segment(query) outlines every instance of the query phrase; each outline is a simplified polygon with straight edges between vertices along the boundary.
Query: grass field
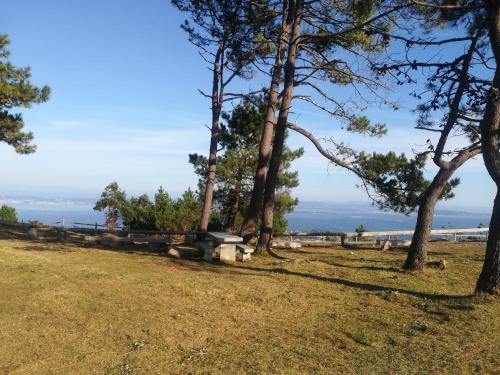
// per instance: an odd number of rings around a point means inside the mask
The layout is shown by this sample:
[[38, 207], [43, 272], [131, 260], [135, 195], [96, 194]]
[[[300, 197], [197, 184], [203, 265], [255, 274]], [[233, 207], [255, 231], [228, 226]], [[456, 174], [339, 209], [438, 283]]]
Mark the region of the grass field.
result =
[[447, 261], [447, 269], [430, 268], [418, 275], [403, 273], [399, 269], [406, 253], [397, 250], [384, 252], [371, 249], [312, 248], [278, 253], [291, 261], [282, 261], [269, 257], [261, 257], [248, 263], [229, 266], [210, 264], [194, 260], [173, 259], [140, 249], [118, 250], [82, 248], [77, 245], [6, 238], [0, 240], [0, 374], [489, 374], [500, 373], [500, 302], [498, 298], [471, 297], [481, 265], [484, 243], [432, 243], [430, 261]]

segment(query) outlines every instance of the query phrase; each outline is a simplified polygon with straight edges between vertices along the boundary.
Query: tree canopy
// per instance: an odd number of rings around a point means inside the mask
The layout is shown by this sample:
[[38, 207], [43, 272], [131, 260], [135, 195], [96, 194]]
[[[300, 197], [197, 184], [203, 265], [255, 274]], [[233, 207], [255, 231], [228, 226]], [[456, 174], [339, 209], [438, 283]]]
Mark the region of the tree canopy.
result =
[[5, 221], [13, 222], [17, 222], [18, 221], [16, 209], [13, 207], [5, 205], [0, 206], [0, 220]]
[[[218, 158], [218, 173], [216, 177], [214, 199], [217, 208], [216, 214], [212, 216], [212, 224], [219, 223], [225, 230], [238, 231], [249, 203], [253, 185], [253, 179], [258, 157], [258, 148], [264, 126], [264, 120], [266, 113], [266, 97], [262, 95], [250, 100], [244, 100], [234, 108], [232, 112], [225, 112], [222, 117], [226, 123], [222, 123], [219, 141], [222, 147], [221, 153]], [[286, 147], [279, 176], [276, 211], [277, 217], [275, 231], [282, 232], [287, 229], [287, 224], [284, 214], [291, 211], [296, 205], [298, 201], [290, 196], [291, 190], [299, 185], [298, 172], [290, 171], [291, 163], [303, 154], [303, 149], [292, 150]], [[189, 154], [189, 160], [199, 178], [199, 188], [203, 190], [203, 185], [207, 172], [208, 163], [206, 157], [196, 154]]]
[[7, 35], [0, 33], [0, 142], [4, 142], [13, 147], [16, 152], [22, 154], [27, 154], [35, 152], [36, 146], [32, 143], [33, 139], [33, 133], [23, 131], [24, 127], [24, 122], [22, 114], [14, 111], [19, 108], [22, 109], [30, 108], [34, 104], [42, 103], [48, 100], [50, 92], [49, 86], [37, 87], [30, 83], [31, 71], [29, 67], [17, 67], [8, 61], [10, 54], [8, 47], [10, 41]]

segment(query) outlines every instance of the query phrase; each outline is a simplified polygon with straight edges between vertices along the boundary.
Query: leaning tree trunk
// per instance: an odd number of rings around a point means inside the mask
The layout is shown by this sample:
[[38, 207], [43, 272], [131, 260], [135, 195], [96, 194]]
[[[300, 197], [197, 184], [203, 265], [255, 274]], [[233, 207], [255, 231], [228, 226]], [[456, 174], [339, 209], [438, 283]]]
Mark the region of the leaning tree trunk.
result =
[[427, 249], [432, 228], [435, 207], [443, 192], [449, 180], [456, 170], [468, 160], [479, 153], [479, 149], [475, 147], [463, 150], [450, 161], [443, 160], [444, 149], [449, 135], [454, 127], [458, 117], [463, 96], [468, 84], [468, 74], [473, 54], [476, 47], [478, 35], [472, 41], [468, 49], [467, 55], [464, 59], [461, 71], [458, 77], [458, 86], [454, 95], [446, 123], [443, 128], [436, 148], [434, 152], [433, 162], [440, 168], [430, 185], [423, 194], [420, 204], [417, 217], [416, 225], [409, 252], [406, 260], [402, 268], [409, 271], [419, 271], [423, 269], [427, 258]]
[[497, 194], [494, 203], [489, 229], [489, 236], [482, 270], [476, 285], [476, 293], [500, 293], [500, 192], [500, 152], [499, 148], [500, 116], [500, 71], [498, 65], [500, 61], [500, 2], [493, 0], [486, 1], [489, 33], [490, 42], [497, 66], [492, 86], [487, 98], [484, 117], [480, 125], [483, 157], [487, 170], [491, 177], [497, 185]]
[[419, 207], [415, 229], [410, 248], [407, 258], [403, 266], [404, 269], [410, 271], [419, 271], [423, 269], [427, 258], [427, 249], [432, 227], [435, 207], [449, 180], [454, 171], [440, 169], [434, 178], [431, 184], [423, 194], [421, 203]]
[[217, 148], [219, 132], [219, 122], [222, 109], [222, 93], [219, 93], [219, 87], [222, 80], [222, 61], [224, 48], [222, 43], [216, 54], [214, 62], [213, 73], [212, 104], [212, 113], [211, 136], [208, 163], [208, 171], [203, 204], [199, 226], [199, 230], [202, 232], [207, 232], [213, 198], [214, 185], [216, 174]]
[[427, 258], [427, 250], [432, 228], [435, 207], [450, 179], [457, 170], [467, 161], [480, 153], [479, 147], [472, 147], [462, 151], [449, 162], [439, 169], [431, 184], [423, 194], [421, 203], [419, 207], [415, 229], [410, 248], [407, 258], [402, 268], [409, 271], [419, 271], [423, 269]]
[[500, 187], [497, 191], [489, 228], [489, 233], [485, 258], [483, 265], [482, 271], [476, 285], [476, 292], [496, 293], [500, 293]]
[[287, 9], [288, 0], [283, 1], [283, 18], [280, 37], [272, 75], [264, 126], [259, 148], [259, 153], [257, 167], [254, 179], [254, 184], [250, 201], [247, 210], [245, 220], [242, 226], [241, 233], [245, 244], [250, 241], [257, 231], [257, 223], [259, 214], [261, 210], [271, 152], [271, 146], [273, 139], [274, 126], [276, 121], [275, 114], [279, 96], [279, 91], [283, 60], [291, 25], [291, 11]]
[[295, 72], [295, 65], [300, 41], [302, 14], [304, 0], [297, 0], [294, 9], [294, 17], [291, 41], [288, 50], [287, 60], [284, 69], [285, 73], [284, 88], [284, 95], [281, 104], [272, 147], [272, 154], [265, 186], [261, 228], [258, 242], [256, 248], [257, 253], [261, 252], [264, 248], [269, 250], [272, 233], [274, 215], [275, 197], [275, 192], [281, 161], [287, 127], [289, 110], [291, 106], [293, 96]]

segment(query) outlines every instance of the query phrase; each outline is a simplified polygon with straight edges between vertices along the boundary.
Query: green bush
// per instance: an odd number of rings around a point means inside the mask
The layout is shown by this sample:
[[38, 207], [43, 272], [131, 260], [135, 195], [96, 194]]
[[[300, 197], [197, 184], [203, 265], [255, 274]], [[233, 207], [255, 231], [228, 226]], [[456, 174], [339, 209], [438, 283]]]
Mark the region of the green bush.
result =
[[18, 222], [16, 208], [5, 205], [0, 206], [0, 220], [5, 221], [14, 222]]

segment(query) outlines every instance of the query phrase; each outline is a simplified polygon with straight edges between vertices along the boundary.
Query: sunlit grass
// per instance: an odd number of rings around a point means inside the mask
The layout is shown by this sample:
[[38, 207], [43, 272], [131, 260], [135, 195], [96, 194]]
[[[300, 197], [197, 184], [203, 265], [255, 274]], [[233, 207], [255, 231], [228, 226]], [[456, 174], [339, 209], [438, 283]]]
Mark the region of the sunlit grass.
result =
[[498, 373], [500, 341], [500, 302], [493, 298], [476, 298], [471, 296], [481, 266], [484, 244], [433, 242], [430, 257], [433, 261], [446, 260], [447, 269], [430, 268], [420, 274], [409, 274], [399, 271], [406, 253], [397, 250], [384, 252], [372, 249], [310, 248], [278, 253], [291, 261], [284, 261], [265, 256], [248, 263], [225, 266], [190, 260], [170, 259], [149, 251], [82, 248], [75, 244], [4, 239], [0, 245], [0, 373], [29, 374], [61, 373], [164, 374], [270, 374], [479, 374]]

